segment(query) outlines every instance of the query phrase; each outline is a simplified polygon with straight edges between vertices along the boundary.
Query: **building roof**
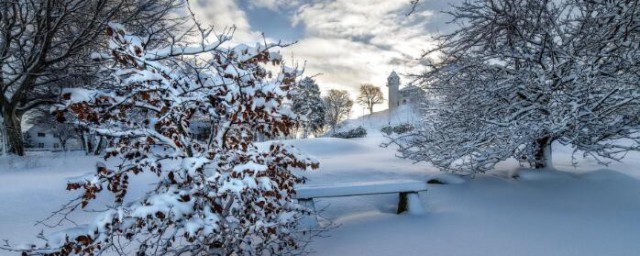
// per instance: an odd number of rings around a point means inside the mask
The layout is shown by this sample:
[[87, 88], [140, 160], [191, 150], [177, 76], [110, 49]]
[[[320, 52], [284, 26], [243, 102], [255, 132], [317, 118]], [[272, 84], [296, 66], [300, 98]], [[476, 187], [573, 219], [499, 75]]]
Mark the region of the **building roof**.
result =
[[53, 129], [51, 127], [40, 124], [35, 124], [30, 127], [31, 128], [26, 129], [26, 131], [23, 130], [23, 132], [32, 133], [45, 132], [49, 132]]
[[422, 90], [421, 88], [411, 84], [410, 84], [406, 86], [399, 90], [402, 91], [409, 91], [418, 90]]

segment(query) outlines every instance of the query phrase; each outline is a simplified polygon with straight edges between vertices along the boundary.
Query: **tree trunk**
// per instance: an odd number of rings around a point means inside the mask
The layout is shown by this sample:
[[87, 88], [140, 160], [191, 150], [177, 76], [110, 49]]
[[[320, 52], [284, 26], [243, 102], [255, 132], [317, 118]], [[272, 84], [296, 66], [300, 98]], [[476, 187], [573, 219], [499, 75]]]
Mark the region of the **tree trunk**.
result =
[[373, 106], [369, 106], [370, 115], [371, 114], [373, 113]]
[[88, 135], [86, 143], [86, 154], [89, 155], [94, 151], [92, 151], [93, 149], [93, 144], [94, 140], [93, 142], [94, 137], [89, 137]]
[[100, 136], [99, 135], [98, 140], [95, 145], [95, 147], [93, 151], [94, 155], [100, 155], [102, 152], [104, 147], [103, 146], [106, 142], [104, 138], [104, 136]]
[[0, 149], [0, 155], [7, 155], [8, 153], [8, 144], [7, 140], [8, 136], [6, 132], [6, 128], [3, 116], [0, 116], [0, 144], [1, 142]]
[[82, 131], [81, 128], [75, 127], [76, 136], [77, 136], [80, 142], [81, 149], [86, 153], [88, 154], [87, 145], [87, 140], [85, 136], [85, 132]]
[[89, 155], [89, 146], [88, 141], [89, 139], [86, 133], [84, 132], [80, 132], [79, 136], [81, 144], [82, 150], [86, 153], [84, 154]]
[[5, 107], [3, 115], [5, 130], [7, 137], [8, 145], [10, 154], [15, 154], [20, 156], [24, 156], [24, 146], [21, 125], [21, 118], [15, 112], [13, 108], [9, 108]]
[[535, 143], [536, 148], [535, 149], [533, 157], [534, 157], [534, 161], [533, 168], [537, 169], [548, 168], [553, 168], [552, 161], [552, 148], [551, 150], [552, 139], [549, 137], [542, 137], [544, 138], [537, 139]]
[[59, 139], [60, 145], [63, 151], [66, 152], [67, 152], [67, 149], [66, 144], [68, 139]]

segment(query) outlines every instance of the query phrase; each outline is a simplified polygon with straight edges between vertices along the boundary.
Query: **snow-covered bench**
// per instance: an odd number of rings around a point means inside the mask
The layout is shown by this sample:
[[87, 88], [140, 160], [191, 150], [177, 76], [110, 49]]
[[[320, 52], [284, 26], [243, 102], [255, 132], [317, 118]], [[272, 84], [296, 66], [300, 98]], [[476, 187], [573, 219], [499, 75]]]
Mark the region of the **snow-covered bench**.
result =
[[427, 190], [427, 185], [425, 181], [409, 180], [389, 180], [385, 181], [377, 181], [357, 182], [326, 185], [303, 185], [296, 188], [297, 193], [295, 197], [301, 204], [314, 211], [316, 211], [313, 199], [320, 198], [340, 197], [366, 195], [391, 194], [399, 194], [399, 201], [397, 209], [397, 214], [405, 212], [412, 214], [421, 214], [425, 212], [419, 197], [418, 193]]

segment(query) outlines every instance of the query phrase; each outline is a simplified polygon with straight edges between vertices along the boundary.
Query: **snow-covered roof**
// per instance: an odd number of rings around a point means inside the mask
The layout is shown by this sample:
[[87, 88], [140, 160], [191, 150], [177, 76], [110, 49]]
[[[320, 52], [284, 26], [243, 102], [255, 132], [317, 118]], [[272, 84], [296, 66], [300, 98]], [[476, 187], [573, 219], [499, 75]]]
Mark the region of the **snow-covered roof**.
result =
[[407, 91], [418, 90], [422, 90], [421, 88], [411, 84], [410, 84], [406, 86], [399, 90], [402, 91]]
[[52, 128], [48, 126], [40, 124], [35, 124], [26, 130], [27, 133], [49, 132], [53, 129]]
[[412, 84], [409, 84], [405, 86], [400, 89], [400, 92], [404, 92], [411, 91], [419, 90], [422, 91], [422, 88], [419, 87]]

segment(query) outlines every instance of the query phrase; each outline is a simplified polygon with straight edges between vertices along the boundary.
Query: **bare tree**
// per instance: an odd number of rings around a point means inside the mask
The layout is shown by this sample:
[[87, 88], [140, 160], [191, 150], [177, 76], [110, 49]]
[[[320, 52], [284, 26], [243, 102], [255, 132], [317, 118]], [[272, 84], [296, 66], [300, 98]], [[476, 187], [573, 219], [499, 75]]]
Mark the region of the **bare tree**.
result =
[[416, 10], [416, 8], [419, 2], [419, 0], [411, 0], [410, 2], [411, 6], [410, 10], [406, 15], [408, 16], [415, 12]]
[[59, 81], [67, 82], [91, 75], [95, 67], [86, 57], [99, 43], [98, 37], [105, 29], [108, 22], [114, 19], [119, 19], [124, 23], [141, 25], [137, 28], [150, 31], [151, 36], [159, 36], [164, 30], [160, 28], [170, 23], [169, 12], [179, 6], [179, 1], [175, 0], [39, 0], [0, 0], [0, 65], [0, 110], [11, 154], [24, 155], [21, 121], [24, 114], [31, 109], [52, 103], [58, 95], [49, 85]]
[[328, 91], [327, 95], [323, 97], [323, 101], [325, 106], [325, 111], [326, 115], [325, 122], [330, 126], [332, 131], [334, 131], [338, 123], [349, 117], [353, 104], [353, 103], [347, 90], [337, 90], [333, 89]]
[[466, 1], [450, 13], [462, 27], [452, 33], [440, 37], [440, 46], [426, 54], [440, 53], [440, 60], [431, 62], [430, 70], [421, 76], [424, 87], [437, 95], [440, 105], [431, 118], [415, 133], [396, 138], [402, 157], [430, 162], [444, 170], [466, 173], [482, 172], [491, 169], [499, 162], [509, 158], [515, 158], [534, 168], [551, 167], [551, 143], [556, 142], [573, 146], [575, 150], [604, 164], [607, 159], [620, 160], [628, 150], [640, 150], [640, 120], [637, 114], [640, 109], [640, 57], [640, 25], [640, 8], [637, 1], [616, 0], [612, 1], [583, 1], [495, 0], [491, 1]]
[[374, 105], [383, 103], [385, 99], [380, 88], [375, 86], [371, 84], [362, 84], [359, 89], [360, 94], [356, 100], [356, 102], [368, 108], [370, 114], [373, 113], [373, 109]]

